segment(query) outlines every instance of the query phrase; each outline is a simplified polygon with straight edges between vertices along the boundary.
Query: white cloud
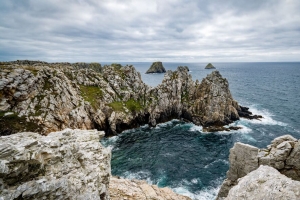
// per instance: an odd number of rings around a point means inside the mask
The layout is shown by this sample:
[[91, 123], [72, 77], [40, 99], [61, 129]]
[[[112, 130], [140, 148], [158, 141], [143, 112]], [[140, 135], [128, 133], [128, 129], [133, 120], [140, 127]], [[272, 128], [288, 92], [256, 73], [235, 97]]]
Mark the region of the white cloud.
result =
[[81, 1], [62, 0], [42, 1], [34, 0], [22, 1], [13, 0], [0, 2], [0, 60], [28, 59], [52, 61], [67, 61], [71, 62], [82, 61], [150, 61], [158, 59], [165, 61], [181, 61], [185, 62], [208, 61], [300, 61], [300, 12], [300, 2], [296, 0], [242, 1], [233, 0], [224, 2], [220, 0], [210, 1], [177, 0], [159, 1], [150, 1], [130, 0], [126, 1], [114, 0], [95, 0]]

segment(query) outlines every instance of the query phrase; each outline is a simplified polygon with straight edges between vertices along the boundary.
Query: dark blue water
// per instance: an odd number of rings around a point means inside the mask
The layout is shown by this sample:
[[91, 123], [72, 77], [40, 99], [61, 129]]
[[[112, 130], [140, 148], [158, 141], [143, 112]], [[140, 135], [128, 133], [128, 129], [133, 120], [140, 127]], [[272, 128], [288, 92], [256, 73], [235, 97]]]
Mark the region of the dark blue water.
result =
[[[229, 167], [228, 162], [229, 149], [238, 141], [260, 147], [265, 147], [276, 137], [288, 134], [300, 139], [300, 63], [213, 63], [223, 76], [228, 79], [232, 95], [241, 105], [250, 107], [251, 111], [264, 117], [263, 121], [252, 121], [243, 119], [234, 123], [238, 126], [242, 126], [242, 130], [227, 132], [203, 133], [201, 127], [175, 120], [159, 125], [155, 128], [150, 128], [146, 126], [137, 129], [126, 131], [119, 135], [102, 141], [104, 145], [112, 148], [112, 174], [127, 178], [145, 179], [150, 183], [163, 187], [167, 186], [179, 193], [187, 195], [194, 199], [214, 199]], [[203, 78], [212, 71], [203, 69], [207, 63], [163, 63], [166, 69], [174, 70], [179, 65], [188, 65], [194, 80]], [[149, 85], [154, 86], [158, 85], [163, 78], [162, 74], [144, 75], [151, 63], [133, 63], [137, 70], [141, 72], [143, 80]]]

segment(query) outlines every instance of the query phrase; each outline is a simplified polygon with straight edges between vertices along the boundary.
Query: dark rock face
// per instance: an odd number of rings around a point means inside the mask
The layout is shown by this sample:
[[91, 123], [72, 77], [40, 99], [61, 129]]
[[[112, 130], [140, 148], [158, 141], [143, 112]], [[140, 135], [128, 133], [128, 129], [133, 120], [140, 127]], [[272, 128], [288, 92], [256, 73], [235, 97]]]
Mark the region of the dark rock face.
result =
[[146, 74], [153, 73], [165, 73], [166, 71], [162, 64], [162, 62], [154, 62], [147, 71]]
[[300, 141], [296, 139], [289, 135], [285, 135], [274, 139], [269, 146], [265, 149], [259, 149], [253, 146], [241, 143], [235, 143], [234, 147], [230, 151], [229, 161], [230, 163], [230, 167], [227, 173], [227, 179], [223, 183], [220, 190], [218, 195], [218, 199], [226, 198], [230, 189], [237, 184], [239, 178], [242, 178], [262, 165], [266, 165], [272, 167], [276, 169], [282, 174], [296, 181], [300, 181], [300, 163], [299, 159], [300, 153]]
[[208, 66], [205, 67], [205, 69], [217, 69], [210, 63], [206, 65]]
[[176, 71], [168, 71], [161, 84], [154, 88], [147, 86], [141, 79], [140, 73], [132, 66], [105, 66], [101, 68], [101, 74], [96, 68], [101, 65], [86, 65], [82, 63], [71, 64], [67, 63], [24, 62], [30, 64], [20, 64], [20, 62], [0, 63], [0, 134], [5, 135], [23, 131], [38, 131], [44, 134], [68, 128], [104, 130], [107, 135], [113, 135], [132, 128], [147, 124], [154, 127], [158, 123], [165, 122], [172, 119], [182, 119], [202, 126], [209, 131], [220, 130], [225, 130], [222, 126], [239, 119], [239, 112], [251, 117], [251, 113], [241, 106], [232, 98], [227, 80], [222, 77], [218, 71], [213, 72], [201, 81], [193, 81], [187, 67], [180, 66]]

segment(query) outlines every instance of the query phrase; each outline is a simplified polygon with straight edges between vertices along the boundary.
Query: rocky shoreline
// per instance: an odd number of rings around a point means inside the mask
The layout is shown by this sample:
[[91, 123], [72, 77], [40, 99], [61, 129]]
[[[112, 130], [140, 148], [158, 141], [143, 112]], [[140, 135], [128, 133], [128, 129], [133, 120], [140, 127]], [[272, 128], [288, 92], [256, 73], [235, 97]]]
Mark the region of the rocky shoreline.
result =
[[274, 139], [266, 149], [262, 149], [249, 145], [241, 143], [235, 143], [234, 147], [230, 150], [230, 154], [229, 159], [230, 167], [227, 173], [227, 178], [222, 185], [218, 195], [218, 200], [227, 199], [295, 199], [295, 200], [300, 198], [300, 162], [299, 158], [300, 154], [300, 140], [298, 140], [289, 135], [284, 135]]
[[102, 66], [97, 63], [73, 63], [49, 63], [38, 61], [13, 61], [0, 63], [0, 135], [7, 135], [22, 131], [32, 131], [44, 134], [69, 128], [80, 129], [93, 129], [104, 130], [107, 135], [114, 135], [126, 130], [147, 124], [151, 126], [174, 119], [181, 119], [204, 127], [210, 130], [215, 127], [219, 128], [243, 117], [256, 118], [260, 116], [254, 116], [245, 108], [241, 106], [232, 98], [227, 80], [221, 76], [218, 71], [214, 71], [200, 82], [192, 80], [187, 67], [180, 67], [175, 71], [167, 71], [161, 84], [153, 88], [142, 82], [140, 73], [132, 66], [122, 66], [118, 64], [113, 64], [109, 66]]

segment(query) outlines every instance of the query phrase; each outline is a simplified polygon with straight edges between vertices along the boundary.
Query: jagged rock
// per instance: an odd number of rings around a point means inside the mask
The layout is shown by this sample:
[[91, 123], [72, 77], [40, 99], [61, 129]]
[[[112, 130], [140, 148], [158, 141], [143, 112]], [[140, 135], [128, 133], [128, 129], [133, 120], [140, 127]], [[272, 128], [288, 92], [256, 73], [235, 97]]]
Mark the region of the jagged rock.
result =
[[225, 200], [241, 199], [246, 200], [270, 199], [277, 200], [284, 200], [282, 199], [291, 200], [295, 200], [300, 199], [300, 182], [292, 180], [283, 175], [275, 169], [271, 167], [262, 165], [259, 168], [238, 180], [238, 184], [231, 189], [227, 197]]
[[100, 138], [104, 136], [104, 132], [93, 130], [86, 131], [66, 129], [60, 132], [51, 133], [47, 136], [41, 136], [40, 134], [29, 132], [18, 133], [13, 135], [0, 137], [0, 199], [6, 200], [13, 199], [98, 199], [109, 200], [109, 194], [108, 190], [110, 174], [110, 151], [101, 146], [99, 142]]
[[230, 167], [227, 173], [227, 179], [223, 183], [220, 190], [218, 195], [218, 199], [225, 198], [232, 187], [237, 184], [237, 180], [243, 177], [252, 171], [256, 170], [260, 165], [267, 165], [279, 170], [279, 172], [294, 180], [300, 181], [300, 166], [299, 162], [300, 150], [300, 141], [289, 135], [283, 135], [273, 140], [267, 149], [259, 149], [255, 147], [245, 144], [241, 143], [235, 143], [234, 147], [230, 150], [230, 154], [229, 159]]
[[209, 62], [205, 68], [206, 69], [217, 69], [210, 63]]
[[111, 177], [109, 186], [110, 198], [112, 200], [118, 200], [122, 199], [133, 200], [149, 200], [153, 199], [166, 200], [192, 200], [188, 197], [184, 196], [174, 193], [171, 189], [167, 188], [159, 188], [155, 185], [149, 185], [144, 181], [138, 180], [134, 180], [120, 179], [116, 177]]
[[[239, 119], [239, 111], [245, 110], [231, 97], [228, 81], [222, 77], [218, 71], [213, 72], [201, 81], [193, 81], [187, 67], [179, 66], [177, 70], [167, 72], [161, 84], [154, 88], [148, 86], [142, 81], [140, 73], [132, 66], [124, 66], [115, 65], [103, 67], [99, 64], [69, 63], [48, 63], [37, 61], [15, 61], [1, 63], [0, 84], [0, 135], [6, 135], [22, 131], [37, 131], [46, 134], [52, 131], [57, 131], [66, 128], [93, 129], [104, 130], [107, 135], [113, 135], [128, 129], [147, 124], [151, 126], [173, 119], [181, 119], [206, 127], [203, 129], [212, 130], [221, 130], [222, 126]], [[15, 114], [9, 116], [4, 115], [11, 112]]]
[[162, 64], [162, 62], [158, 62], [160, 61], [156, 62], [153, 62], [149, 69], [147, 70], [146, 74], [153, 73], [165, 73], [166, 71]]

